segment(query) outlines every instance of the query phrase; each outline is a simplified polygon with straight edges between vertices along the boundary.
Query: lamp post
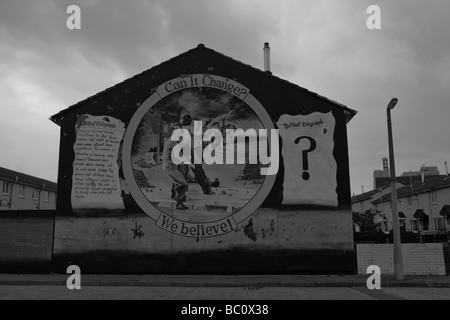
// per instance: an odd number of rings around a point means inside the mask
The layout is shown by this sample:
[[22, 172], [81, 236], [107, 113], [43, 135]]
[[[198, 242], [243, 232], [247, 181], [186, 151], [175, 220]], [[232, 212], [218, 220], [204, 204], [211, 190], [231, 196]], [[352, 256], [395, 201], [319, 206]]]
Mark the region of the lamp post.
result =
[[396, 280], [404, 280], [403, 263], [400, 232], [399, 219], [397, 208], [397, 201], [396, 178], [394, 156], [393, 139], [392, 130], [391, 111], [395, 106], [399, 100], [397, 98], [393, 98], [390, 102], [387, 107], [387, 119], [388, 131], [389, 153], [390, 170], [391, 182], [391, 195], [392, 211], [394, 250], [394, 262], [395, 274]]

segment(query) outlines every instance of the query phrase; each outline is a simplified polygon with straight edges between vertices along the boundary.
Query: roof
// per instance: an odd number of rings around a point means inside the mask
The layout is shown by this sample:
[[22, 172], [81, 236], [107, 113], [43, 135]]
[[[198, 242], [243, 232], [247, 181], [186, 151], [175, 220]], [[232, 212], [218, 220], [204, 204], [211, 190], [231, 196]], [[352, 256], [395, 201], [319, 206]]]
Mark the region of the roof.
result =
[[424, 217], [428, 216], [424, 211], [423, 209], [417, 209], [413, 216], [415, 217], [413, 218], [419, 219], [419, 220], [423, 218]]
[[[397, 198], [399, 199], [409, 197], [413, 195], [416, 195], [427, 192], [450, 187], [450, 176], [440, 175], [429, 180], [422, 182], [414, 184], [411, 186], [406, 186], [402, 187], [397, 190]], [[383, 201], [391, 201], [391, 195], [392, 194], [388, 193], [380, 199], [375, 200], [372, 204], [377, 204]]]
[[[388, 193], [383, 196], [377, 199], [370, 203], [374, 204], [377, 204], [383, 202], [389, 202], [391, 199], [391, 193]], [[399, 188], [398, 190], [397, 188], [397, 194], [398, 192]]]
[[377, 188], [374, 190], [369, 191], [361, 194], [359, 195], [353, 196], [351, 199], [351, 204], [367, 200], [372, 198], [374, 194], [380, 193], [390, 187], [390, 184], [389, 186], [385, 186], [381, 188]]
[[351, 204], [367, 200], [371, 198], [373, 198], [371, 197], [380, 191], [376, 190], [371, 190], [373, 191], [366, 192], [362, 194], [355, 196], [354, 195], [351, 199]]
[[[422, 183], [422, 179], [421, 175], [416, 175], [418, 176], [398, 176], [396, 177], [396, 181], [404, 185], [418, 184]], [[376, 189], [380, 188], [384, 188], [390, 186], [391, 181], [391, 177], [377, 177], [379, 178], [375, 178], [375, 187]], [[425, 175], [424, 177], [424, 181], [428, 181], [437, 177], [439, 177], [439, 175]]]
[[450, 216], [450, 205], [444, 205], [440, 212], [440, 215], [446, 216]]
[[440, 189], [450, 187], [450, 176], [440, 175], [442, 176], [435, 177], [427, 181], [418, 183], [411, 186], [406, 186], [398, 190], [398, 198], [403, 198], [422, 193], [426, 192]]
[[19, 172], [0, 167], [0, 179], [8, 181], [15, 182], [33, 187], [40, 188], [45, 190], [57, 192], [57, 184], [54, 182], [29, 175]]
[[335, 101], [327, 98], [281, 78], [275, 76], [270, 72], [266, 72], [225, 55], [219, 52], [212, 49], [208, 48], [203, 44], [199, 44], [198, 46], [185, 52], [149, 69], [144, 71], [143, 72], [125, 80], [96, 94], [85, 99], [65, 109], [50, 117], [50, 120], [60, 126], [61, 116], [62, 116], [69, 111], [117, 87], [127, 83], [130, 80], [145, 74], [151, 72], [155, 69], [165, 64], [167, 64], [188, 54], [201, 50], [206, 50], [210, 52], [221, 56], [252, 69], [253, 70], [261, 73], [261, 75], [268, 77], [272, 77], [289, 85], [306, 92], [319, 98], [330, 102], [340, 108], [344, 109], [346, 116], [346, 121], [349, 122], [358, 111], [351, 109], [346, 106]]
[[399, 218], [404, 219], [406, 218], [406, 215], [402, 212], [398, 212]]

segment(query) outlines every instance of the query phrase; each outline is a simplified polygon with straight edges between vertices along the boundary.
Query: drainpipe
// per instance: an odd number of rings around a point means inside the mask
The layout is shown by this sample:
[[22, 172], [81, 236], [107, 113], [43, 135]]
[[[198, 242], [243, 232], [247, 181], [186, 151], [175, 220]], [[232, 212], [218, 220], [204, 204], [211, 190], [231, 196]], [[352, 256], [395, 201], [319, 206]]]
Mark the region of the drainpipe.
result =
[[[13, 193], [15, 182], [11, 182], [11, 190], [10, 195], [9, 206], [9, 210], [12, 210], [13, 200]], [[16, 176], [16, 181], [18, 181], [18, 176]]]
[[430, 190], [432, 191], [428, 192], [429, 204], [430, 211], [429, 220], [429, 229], [430, 231], [434, 230], [434, 226], [432, 225], [434, 225], [432, 210], [432, 206], [431, 193], [434, 191]]
[[[41, 210], [41, 194], [43, 190], [43, 189], [38, 189], [38, 193], [37, 206], [37, 210]], [[43, 186], [43, 188], [45, 187], [45, 183]]]

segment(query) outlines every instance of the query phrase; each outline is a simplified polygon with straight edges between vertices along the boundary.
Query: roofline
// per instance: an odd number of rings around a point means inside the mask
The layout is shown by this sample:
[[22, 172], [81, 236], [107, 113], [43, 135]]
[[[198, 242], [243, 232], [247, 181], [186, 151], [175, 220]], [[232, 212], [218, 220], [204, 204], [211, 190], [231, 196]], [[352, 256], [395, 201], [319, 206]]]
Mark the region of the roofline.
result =
[[[11, 178], [0, 175], [0, 180], [6, 181], [15, 184], [19, 184], [31, 187], [39, 188], [43, 190], [52, 191], [57, 192], [57, 183], [52, 181], [41, 178], [24, 173], [12, 170], [4, 167], [0, 167], [0, 169], [8, 172], [15, 175], [15, 178]], [[25, 180], [29, 178], [33, 179], [38, 181], [40, 183], [33, 183]]]
[[[421, 194], [430, 192], [447, 188], [450, 188], [450, 184], [446, 185], [442, 185], [429, 188], [418, 191], [414, 191], [403, 195], [398, 195], [397, 198], [397, 199], [401, 199], [416, 195], [420, 195]], [[381, 203], [381, 199], [377, 199], [370, 203], [375, 204]], [[388, 194], [384, 195], [390, 198], [389, 199], [385, 199], [384, 202], [390, 202], [391, 200], [389, 192]], [[410, 186], [406, 186], [401, 188], [406, 188], [406, 187], [410, 188]], [[398, 193], [398, 189], [397, 192]]]
[[[57, 192], [57, 186], [54, 188], [50, 187], [46, 184], [41, 185], [33, 184], [21, 181], [22, 180], [15, 180], [2, 177], [0, 177], [0, 180], [11, 182], [15, 184], [18, 184], [27, 186], [41, 189], [46, 191], [50, 191]], [[48, 181], [52, 184], [56, 184], [56, 183]]]
[[320, 95], [307, 89], [286, 80], [273, 75], [271, 72], [267, 72], [235, 59], [224, 54], [207, 47], [203, 44], [199, 44], [197, 47], [191, 49], [150, 68], [108, 88], [93, 95], [70, 106], [51, 116], [49, 119], [50, 120], [59, 126], [61, 125], [60, 117], [67, 112], [115, 88], [125, 83], [158, 67], [168, 63], [185, 55], [189, 53], [200, 49], [204, 49], [208, 50], [232, 60], [250, 68], [256, 71], [260, 72], [266, 76], [272, 77], [276, 79], [284, 82], [290, 85], [307, 92], [335, 105], [343, 109], [346, 113], [346, 122], [348, 123], [357, 113], [357, 111], [335, 101]]
[[439, 186], [432, 188], [428, 188], [419, 192], [413, 192], [405, 195], [399, 196], [398, 195], [398, 199], [403, 198], [405, 198], [414, 195], [418, 195], [424, 193], [431, 192], [429, 191], [434, 191], [446, 188], [450, 188], [450, 185], [442, 185], [444, 186]]
[[[379, 193], [380, 193], [379, 187], [378, 189], [376, 189], [357, 195], [351, 197], [352, 204], [359, 202], [368, 200], [372, 198], [373, 198], [373, 196]], [[361, 195], [367, 195], [357, 201], [352, 200], [356, 198], [363, 196]], [[390, 184], [389, 186], [383, 187], [381, 191], [386, 190], [384, 189], [390, 188]], [[383, 197], [386, 196], [385, 194]], [[377, 201], [379, 199], [378, 197]]]
[[373, 196], [377, 194], [377, 192], [376, 192], [372, 194], [359, 199], [355, 199], [359, 196], [355, 196], [351, 198], [351, 202], [352, 204], [365, 201], [370, 200]]

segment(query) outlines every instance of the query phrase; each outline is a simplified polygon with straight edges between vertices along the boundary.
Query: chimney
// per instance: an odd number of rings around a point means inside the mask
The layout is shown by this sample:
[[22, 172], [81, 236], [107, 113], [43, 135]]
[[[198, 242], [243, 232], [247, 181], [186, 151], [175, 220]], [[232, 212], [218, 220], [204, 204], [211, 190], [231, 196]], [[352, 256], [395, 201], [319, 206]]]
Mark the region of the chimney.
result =
[[423, 171], [421, 171], [422, 184], [424, 182], [425, 176], [425, 172]]
[[265, 41], [263, 50], [264, 56], [264, 71], [270, 74], [272, 74], [271, 70], [270, 55], [270, 50], [269, 43]]
[[448, 167], [447, 161], [445, 161], [445, 168], [446, 176], [449, 176]]

